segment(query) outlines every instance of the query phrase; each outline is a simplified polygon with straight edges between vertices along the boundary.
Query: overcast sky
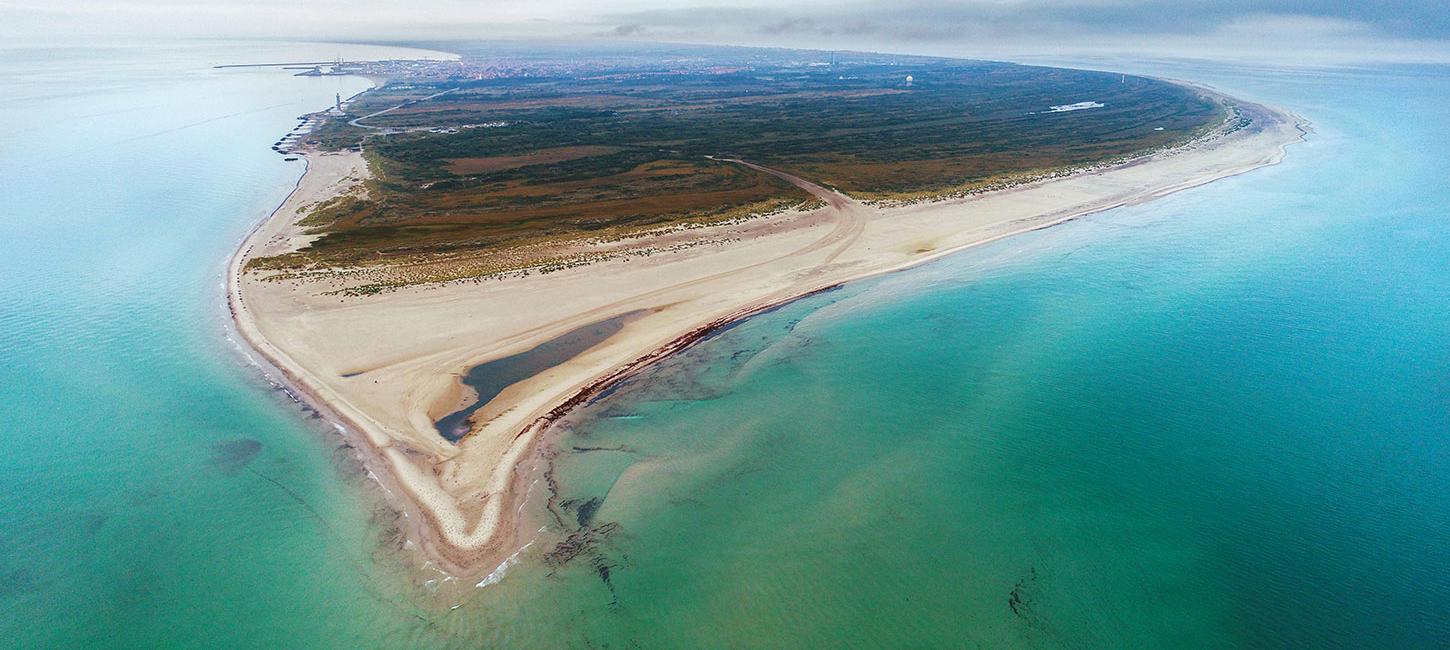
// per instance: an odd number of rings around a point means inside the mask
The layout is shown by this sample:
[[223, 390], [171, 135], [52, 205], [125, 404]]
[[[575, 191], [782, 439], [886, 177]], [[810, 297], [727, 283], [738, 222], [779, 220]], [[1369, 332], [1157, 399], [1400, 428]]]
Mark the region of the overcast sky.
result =
[[333, 40], [442, 39], [594, 38], [870, 50], [925, 54], [1011, 56], [1140, 53], [1221, 58], [1261, 58], [1307, 62], [1346, 63], [1392, 60], [1450, 61], [1450, 0], [820, 0], [727, 2], [723, 0], [530, 0], [502, 2], [447, 0], [0, 0], [0, 38], [25, 41], [144, 36], [308, 38]]

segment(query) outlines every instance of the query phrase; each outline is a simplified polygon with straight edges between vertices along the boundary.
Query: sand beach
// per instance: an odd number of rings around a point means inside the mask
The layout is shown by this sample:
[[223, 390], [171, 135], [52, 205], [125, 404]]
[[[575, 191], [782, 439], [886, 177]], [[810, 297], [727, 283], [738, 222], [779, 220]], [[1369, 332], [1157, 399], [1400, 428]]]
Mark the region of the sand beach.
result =
[[[906, 268], [944, 255], [1117, 207], [1143, 202], [1278, 162], [1308, 127], [1299, 118], [1271, 108], [1233, 100], [1253, 120], [1249, 128], [1220, 128], [1183, 147], [963, 198], [906, 205], [871, 205], [803, 179], [762, 168], [808, 190], [822, 206], [712, 227], [668, 230], [646, 237], [593, 244], [600, 261], [556, 270], [406, 288], [368, 296], [337, 295], [326, 281], [268, 281], [264, 273], [243, 272], [248, 259], [295, 250], [309, 238], [296, 223], [309, 207], [353, 188], [369, 176], [365, 158], [359, 153], [307, 153], [308, 170], [291, 196], [245, 240], [228, 269], [228, 301], [240, 335], [281, 373], [280, 379], [343, 425], [367, 452], [369, 468], [387, 483], [414, 524], [414, 538], [436, 564], [459, 576], [484, 575], [526, 541], [518, 521], [519, 499], [535, 480], [530, 456], [549, 425], [573, 407], [641, 368], [695, 342], [718, 327], [785, 302], [853, 280]], [[466, 435], [456, 444], [439, 434], [434, 422], [478, 400], [461, 378], [478, 364], [528, 352], [568, 332], [629, 314], [615, 333], [565, 361], [506, 387], [471, 414]]]

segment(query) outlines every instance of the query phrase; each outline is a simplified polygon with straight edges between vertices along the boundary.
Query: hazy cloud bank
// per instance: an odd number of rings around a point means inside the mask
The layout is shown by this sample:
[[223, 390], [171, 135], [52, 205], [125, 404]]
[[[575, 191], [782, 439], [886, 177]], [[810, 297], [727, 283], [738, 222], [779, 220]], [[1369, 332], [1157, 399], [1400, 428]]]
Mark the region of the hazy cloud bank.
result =
[[581, 0], [537, 0], [527, 3], [478, 2], [463, 0], [314, 0], [306, 4], [280, 0], [257, 0], [243, 4], [225, 0], [0, 0], [0, 37], [23, 41], [110, 36], [151, 36], [355, 39], [411, 39], [592, 38], [897, 51], [929, 54], [997, 56], [1135, 52], [1161, 55], [1329, 61], [1427, 60], [1450, 61], [1450, 11], [1445, 0], [1400, 0], [1393, 2], [1310, 0], [885, 0], [766, 2], [755, 0], [736, 3], [708, 0], [686, 5], [676, 0], [628, 0], [606, 3]]

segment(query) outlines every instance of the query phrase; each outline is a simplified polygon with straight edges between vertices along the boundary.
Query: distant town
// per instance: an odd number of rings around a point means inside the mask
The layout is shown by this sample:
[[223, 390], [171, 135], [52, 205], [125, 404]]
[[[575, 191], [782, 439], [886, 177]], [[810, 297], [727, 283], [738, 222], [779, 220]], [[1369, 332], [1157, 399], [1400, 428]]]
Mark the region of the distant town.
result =
[[[426, 82], [553, 77], [583, 77], [593, 79], [636, 78], [640, 75], [720, 75], [747, 72], [759, 66], [770, 67], [834, 68], [841, 64], [910, 65], [938, 60], [933, 58], [854, 52], [752, 50], [747, 53], [730, 48], [690, 48], [664, 58], [631, 52], [598, 54], [592, 53], [573, 58], [543, 57], [529, 53], [507, 54], [481, 53], [464, 55], [457, 59], [403, 59], [364, 61], [348, 61], [340, 58], [330, 61], [225, 64], [215, 68], [277, 67], [294, 71], [295, 76], [360, 76], [392, 80], [405, 79], [418, 82]], [[735, 55], [721, 60], [721, 50]]]

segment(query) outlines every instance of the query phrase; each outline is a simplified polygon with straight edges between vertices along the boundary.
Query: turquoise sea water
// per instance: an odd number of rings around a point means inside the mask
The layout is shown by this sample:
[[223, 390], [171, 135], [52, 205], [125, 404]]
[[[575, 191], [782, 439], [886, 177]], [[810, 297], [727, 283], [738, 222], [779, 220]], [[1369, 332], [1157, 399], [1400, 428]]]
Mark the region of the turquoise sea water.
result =
[[1450, 381], [1450, 189], [1449, 126], [1450, 69], [1297, 71], [1165, 66], [1150, 72], [1214, 82], [1230, 92], [1282, 105], [1314, 119], [1317, 132], [1281, 165], [1137, 207], [1117, 210], [806, 300], [745, 324], [659, 368], [580, 415], [571, 433], [555, 443], [556, 513], [586, 549], [561, 566], [513, 573], [498, 585], [491, 607], [551, 612], [557, 624], [529, 626], [529, 641], [688, 646], [1041, 647], [1441, 647], [1450, 642]]
[[319, 647], [415, 622], [412, 604], [374, 560], [387, 526], [378, 524], [351, 455], [241, 361], [228, 339], [222, 285], [226, 260], [247, 230], [286, 196], [302, 169], [268, 148], [303, 115], [369, 87], [358, 78], [298, 78], [277, 70], [212, 70], [213, 64], [417, 55], [407, 50], [326, 45], [248, 44], [178, 44], [174, 46], [6, 50], [0, 70], [0, 328], [0, 642], [0, 646], [190, 646]]
[[390, 520], [339, 439], [257, 378], [226, 340], [221, 280], [224, 261], [247, 227], [284, 196], [299, 171], [266, 148], [302, 114], [366, 86], [360, 79], [296, 79], [274, 71], [214, 72], [208, 64], [257, 59], [269, 47], [331, 59], [337, 47], [268, 45], [8, 54], [0, 150], [0, 610], [0, 639], [11, 645], [386, 647], [600, 646], [1219, 647], [1443, 647], [1450, 639], [1450, 270], [1449, 68], [1293, 70], [1170, 65], [1133, 69], [1210, 82], [1231, 93], [1287, 107], [1315, 121], [1316, 134], [1281, 165], [1142, 205], [1105, 213], [798, 302], [730, 329], [588, 407], [549, 443], [559, 495], [538, 487], [528, 506], [548, 526], [493, 583], [444, 603], [402, 566]]

